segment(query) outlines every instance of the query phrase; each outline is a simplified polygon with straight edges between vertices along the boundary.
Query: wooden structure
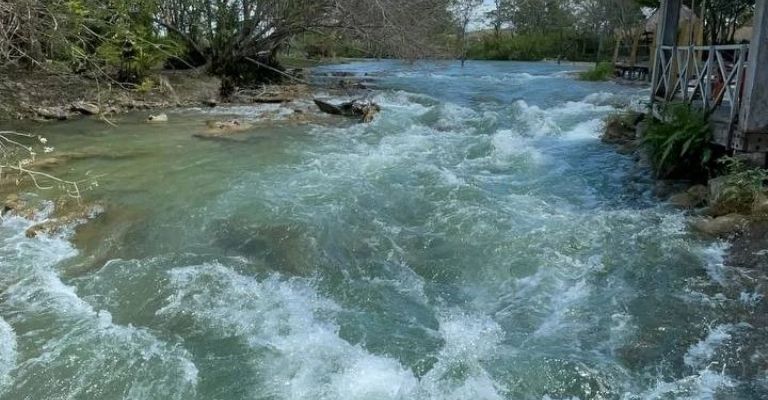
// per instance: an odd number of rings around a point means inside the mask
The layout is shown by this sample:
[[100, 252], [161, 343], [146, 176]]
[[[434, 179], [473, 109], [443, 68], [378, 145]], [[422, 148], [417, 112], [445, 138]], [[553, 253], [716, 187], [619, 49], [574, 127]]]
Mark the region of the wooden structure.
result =
[[[654, 12], [646, 19], [630, 29], [617, 31], [617, 38], [613, 59], [616, 76], [630, 80], [649, 80], [656, 56], [657, 32], [661, 16], [661, 9]], [[703, 44], [703, 29], [701, 21], [691, 9], [682, 4], [680, 11], [677, 28], [677, 46], [699, 45]]]
[[768, 63], [768, 0], [757, 0], [751, 40], [749, 44], [729, 45], [682, 46], [678, 44], [678, 24], [682, 0], [663, 0], [659, 10], [661, 21], [658, 25], [656, 55], [653, 65], [651, 104], [657, 117], [660, 106], [670, 102], [685, 102], [702, 109], [710, 115], [714, 130], [714, 142], [737, 154], [743, 154], [760, 164], [768, 164]]

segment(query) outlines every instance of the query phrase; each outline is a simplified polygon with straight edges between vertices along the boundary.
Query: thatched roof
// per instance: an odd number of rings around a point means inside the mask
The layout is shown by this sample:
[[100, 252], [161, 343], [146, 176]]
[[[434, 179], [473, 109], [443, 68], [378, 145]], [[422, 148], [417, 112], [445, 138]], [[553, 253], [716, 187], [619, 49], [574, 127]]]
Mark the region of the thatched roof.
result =
[[753, 36], [754, 17], [750, 22], [741, 27], [742, 28], [737, 29], [734, 35], [734, 39], [736, 42], [747, 41], [751, 41]]
[[[687, 23], [691, 20], [695, 23], [699, 23], [699, 18], [695, 14], [688, 6], [682, 5], [680, 11], [679, 24]], [[660, 9], [658, 9], [646, 20], [645, 29], [646, 32], [656, 32], [660, 17]]]
[[745, 26], [740, 28], [735, 32], [734, 37], [734, 41], [738, 42], [747, 41], [751, 41], [753, 36], [753, 27], [751, 26]]

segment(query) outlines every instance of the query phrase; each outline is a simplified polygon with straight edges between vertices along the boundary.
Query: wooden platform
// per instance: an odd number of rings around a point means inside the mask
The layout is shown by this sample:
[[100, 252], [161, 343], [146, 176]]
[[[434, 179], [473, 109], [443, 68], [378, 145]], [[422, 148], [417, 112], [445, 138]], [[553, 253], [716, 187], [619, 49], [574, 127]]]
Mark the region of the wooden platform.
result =
[[650, 68], [649, 64], [645, 63], [638, 63], [633, 65], [619, 62], [614, 65], [615, 73], [617, 77], [629, 80], [647, 80], [650, 75]]

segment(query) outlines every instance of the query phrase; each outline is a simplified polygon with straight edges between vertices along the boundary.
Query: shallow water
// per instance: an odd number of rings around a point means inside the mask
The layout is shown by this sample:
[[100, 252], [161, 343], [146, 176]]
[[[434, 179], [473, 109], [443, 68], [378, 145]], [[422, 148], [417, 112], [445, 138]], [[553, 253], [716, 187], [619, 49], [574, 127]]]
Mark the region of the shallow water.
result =
[[[642, 90], [605, 83], [582, 83], [569, 77], [573, 67], [545, 64], [472, 62], [464, 69], [441, 63], [362, 62], [318, 69], [366, 74], [377, 89], [368, 93], [384, 110], [370, 126], [337, 121], [305, 126], [258, 122], [281, 113], [273, 106], [174, 110], [167, 125], [143, 124], [144, 113], [119, 117], [116, 129], [91, 119], [37, 128], [62, 152], [87, 148], [112, 155], [69, 163], [64, 177], [99, 182], [85, 196], [106, 206], [107, 213], [90, 224], [56, 237], [24, 238], [28, 221], [9, 217], [0, 227], [0, 399], [768, 399], [765, 326], [755, 323], [765, 311], [762, 286], [746, 271], [735, 271], [722, 265], [727, 244], [703, 240], [687, 230], [684, 215], [656, 201], [651, 194], [652, 182], [628, 159], [598, 141], [602, 117], [646, 97]], [[232, 115], [258, 124], [237, 142], [201, 140], [190, 136], [203, 130], [205, 120]]]

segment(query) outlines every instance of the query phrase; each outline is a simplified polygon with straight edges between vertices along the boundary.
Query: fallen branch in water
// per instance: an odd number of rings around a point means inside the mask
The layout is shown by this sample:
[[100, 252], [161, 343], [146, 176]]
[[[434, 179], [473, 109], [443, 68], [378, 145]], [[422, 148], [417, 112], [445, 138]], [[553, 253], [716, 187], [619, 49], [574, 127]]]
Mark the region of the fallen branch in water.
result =
[[[38, 135], [14, 131], [0, 131], [0, 185], [4, 184], [5, 171], [14, 171], [16, 186], [20, 185], [24, 178], [29, 178], [35, 187], [40, 190], [50, 190], [58, 187], [64, 191], [69, 197], [77, 199], [79, 204], [82, 196], [80, 188], [77, 182], [65, 180], [44, 172], [36, 171], [28, 166], [33, 165], [37, 154], [33, 149], [38, 142], [41, 146], [47, 144], [47, 139]], [[43, 153], [49, 153], [55, 150], [47, 146], [43, 148]], [[46, 185], [40, 182], [43, 179], [54, 182], [54, 185]], [[26, 144], [22, 141], [37, 141], [37, 143]]]

